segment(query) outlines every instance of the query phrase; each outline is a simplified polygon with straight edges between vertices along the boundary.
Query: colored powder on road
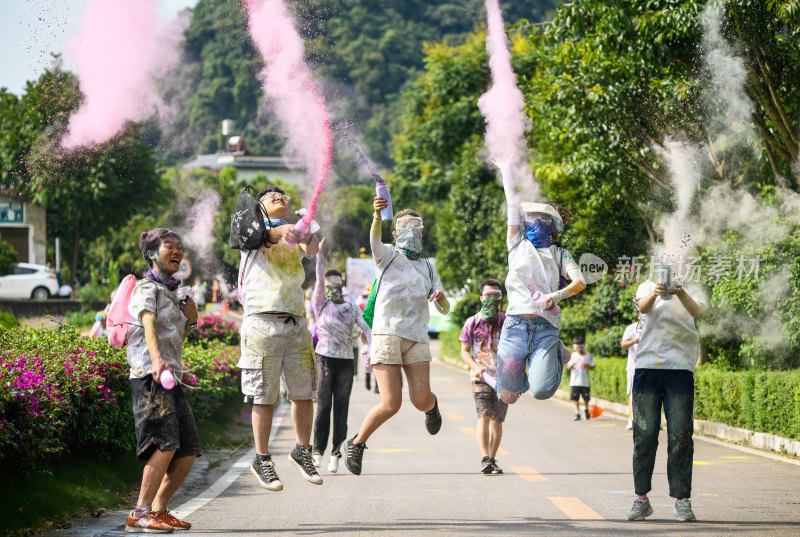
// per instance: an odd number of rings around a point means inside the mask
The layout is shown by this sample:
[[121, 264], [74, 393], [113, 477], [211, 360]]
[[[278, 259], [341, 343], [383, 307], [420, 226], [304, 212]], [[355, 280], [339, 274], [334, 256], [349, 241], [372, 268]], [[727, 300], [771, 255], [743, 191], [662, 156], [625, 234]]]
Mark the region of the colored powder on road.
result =
[[332, 153], [332, 140], [328, 112], [323, 98], [318, 92], [309, 67], [305, 61], [305, 47], [294, 20], [283, 0], [244, 0], [249, 13], [249, 29], [258, 50], [264, 61], [265, 67], [260, 76], [267, 101], [274, 111], [280, 127], [288, 142], [286, 156], [291, 159], [298, 159], [305, 165], [309, 179], [315, 180], [316, 184], [303, 220], [306, 224], [310, 224], [316, 213], [318, 200], [330, 168]]
[[81, 29], [66, 45], [67, 53], [74, 58], [80, 80], [80, 88], [85, 98], [77, 112], [71, 117], [68, 130], [62, 145], [68, 149], [105, 142], [120, 132], [127, 121], [142, 121], [152, 114], [157, 101], [155, 95], [154, 78], [176, 65], [179, 58], [178, 41], [182, 35], [177, 23], [160, 24], [157, 17], [157, 0], [89, 0]]
[[492, 77], [492, 87], [479, 98], [478, 106], [486, 122], [485, 140], [489, 161], [495, 160], [509, 163], [513, 173], [515, 186], [524, 201], [535, 200], [538, 196], [538, 185], [533, 176], [527, 161], [527, 147], [525, 136], [529, 121], [524, 111], [524, 98], [516, 83], [516, 76], [513, 70], [504, 24], [498, 0], [486, 0], [487, 20], [487, 38], [486, 45]]

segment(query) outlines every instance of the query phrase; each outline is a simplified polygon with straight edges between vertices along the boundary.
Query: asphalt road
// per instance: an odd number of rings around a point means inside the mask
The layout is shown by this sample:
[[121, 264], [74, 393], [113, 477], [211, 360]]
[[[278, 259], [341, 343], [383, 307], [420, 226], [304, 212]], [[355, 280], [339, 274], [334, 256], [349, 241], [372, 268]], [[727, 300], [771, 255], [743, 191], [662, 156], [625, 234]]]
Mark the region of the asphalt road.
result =
[[[488, 477], [479, 473], [480, 456], [475, 439], [475, 411], [467, 374], [436, 362], [432, 366], [432, 383], [445, 419], [439, 435], [429, 436], [424, 427], [423, 414], [415, 410], [406, 397], [402, 410], [369, 440], [362, 476], [353, 476], [342, 466], [338, 474], [327, 472], [327, 452], [321, 472], [325, 483], [318, 487], [305, 482], [286, 458], [295, 441], [287, 407], [276, 412], [280, 425], [270, 446], [285, 490], [273, 493], [260, 488], [248, 470], [249, 457], [240, 453], [205, 476], [197, 476], [173, 508], [195, 526], [183, 535], [449, 535], [800, 535], [800, 466], [700, 440], [695, 441], [693, 506], [699, 522], [682, 524], [674, 519], [666, 479], [666, 437], [663, 431], [650, 499], [656, 513], [645, 522], [629, 522], [624, 518], [633, 501], [631, 466], [632, 438], [621, 419], [605, 416], [589, 421], [572, 422], [573, 409], [566, 403], [554, 400], [542, 402], [526, 397], [509, 410], [498, 462], [506, 474]], [[124, 517], [120, 513], [105, 516], [88, 527], [79, 524], [58, 534], [121, 535]], [[365, 390], [361, 376], [354, 386], [350, 412], [351, 435], [379, 396]]]

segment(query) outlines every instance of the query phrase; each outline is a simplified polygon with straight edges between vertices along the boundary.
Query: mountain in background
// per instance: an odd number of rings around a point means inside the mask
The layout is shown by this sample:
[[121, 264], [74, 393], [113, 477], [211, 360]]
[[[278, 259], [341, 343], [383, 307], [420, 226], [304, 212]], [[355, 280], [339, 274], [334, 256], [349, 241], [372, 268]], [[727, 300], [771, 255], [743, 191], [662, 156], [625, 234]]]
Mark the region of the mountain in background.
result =
[[[390, 145], [403, 91], [423, 70], [423, 43], [444, 41], [450, 44], [460, 44], [484, 19], [483, 0], [452, 1], [436, 0], [306, 0], [293, 3], [311, 64], [323, 80], [335, 121], [356, 121], [368, 148], [378, 161], [390, 163]], [[219, 126], [222, 119], [235, 119], [236, 131], [244, 136], [248, 147], [254, 154], [278, 154], [284, 141], [263, 108], [263, 95], [257, 75], [263, 67], [246, 28], [246, 14], [239, 1], [227, 0], [200, 0], [193, 9], [183, 43], [185, 61], [163, 86], [163, 97], [170, 105], [172, 116], [157, 138], [169, 161], [182, 160], [198, 153], [212, 153], [224, 146]], [[542, 21], [555, 10], [558, 0], [520, 0], [503, 5], [508, 25], [521, 20]]]

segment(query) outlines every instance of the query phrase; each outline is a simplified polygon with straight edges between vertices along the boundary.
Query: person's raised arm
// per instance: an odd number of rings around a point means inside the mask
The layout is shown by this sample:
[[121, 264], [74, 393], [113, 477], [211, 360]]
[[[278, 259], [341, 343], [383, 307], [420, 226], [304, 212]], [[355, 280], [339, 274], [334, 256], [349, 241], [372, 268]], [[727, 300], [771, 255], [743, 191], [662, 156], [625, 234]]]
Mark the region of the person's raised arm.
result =
[[377, 265], [387, 256], [387, 248], [382, 242], [382, 222], [380, 212], [382, 209], [388, 206], [388, 202], [383, 197], [375, 196], [373, 205], [374, 209], [373, 218], [370, 230], [370, 244], [374, 259]]
[[325, 268], [325, 263], [321, 249], [316, 255], [316, 281], [312, 298], [312, 302], [315, 318], [319, 319], [319, 309], [324, 301], [325, 297], [325, 284], [324, 280]]
[[679, 283], [675, 289], [671, 294], [677, 295], [682, 304], [692, 318], [696, 318], [700, 316], [706, 308], [694, 300], [688, 292]]
[[519, 204], [513, 179], [510, 163], [502, 161], [496, 160], [492, 162], [498, 169], [500, 173], [506, 199], [508, 230], [507, 235], [509, 239], [514, 239], [520, 232]]

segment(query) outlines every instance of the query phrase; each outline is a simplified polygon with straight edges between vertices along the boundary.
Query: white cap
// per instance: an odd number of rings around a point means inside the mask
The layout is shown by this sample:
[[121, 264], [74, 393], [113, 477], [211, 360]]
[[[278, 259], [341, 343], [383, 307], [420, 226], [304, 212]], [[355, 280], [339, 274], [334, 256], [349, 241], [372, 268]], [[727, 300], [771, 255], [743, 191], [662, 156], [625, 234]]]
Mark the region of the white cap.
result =
[[550, 216], [553, 220], [555, 228], [555, 233], [559, 234], [563, 233], [564, 228], [562, 219], [558, 212], [551, 205], [543, 203], [525, 202], [519, 204], [523, 213], [538, 213]]

